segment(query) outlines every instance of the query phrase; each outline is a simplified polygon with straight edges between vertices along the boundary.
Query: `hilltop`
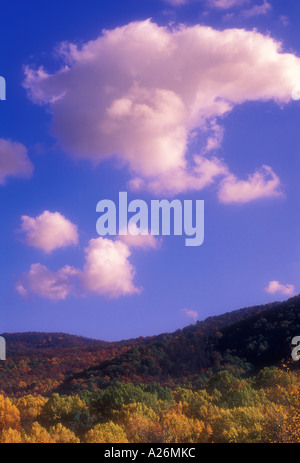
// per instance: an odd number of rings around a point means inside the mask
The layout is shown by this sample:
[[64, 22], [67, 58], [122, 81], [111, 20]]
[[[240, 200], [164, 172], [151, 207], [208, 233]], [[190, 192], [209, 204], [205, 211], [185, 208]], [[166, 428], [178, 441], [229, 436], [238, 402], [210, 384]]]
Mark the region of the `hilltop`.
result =
[[116, 381], [150, 383], [154, 381], [163, 384], [198, 383], [204, 376], [223, 368], [233, 368], [245, 371], [256, 371], [265, 366], [278, 365], [290, 358], [292, 337], [300, 335], [300, 295], [285, 301], [245, 308], [209, 318], [171, 333], [166, 333], [156, 336], [113, 342], [102, 341], [61, 333], [3, 333], [7, 343], [7, 361], [0, 364], [0, 390], [9, 395], [23, 395], [27, 393], [40, 393], [47, 395], [54, 391], [70, 393], [83, 389], [96, 390]]

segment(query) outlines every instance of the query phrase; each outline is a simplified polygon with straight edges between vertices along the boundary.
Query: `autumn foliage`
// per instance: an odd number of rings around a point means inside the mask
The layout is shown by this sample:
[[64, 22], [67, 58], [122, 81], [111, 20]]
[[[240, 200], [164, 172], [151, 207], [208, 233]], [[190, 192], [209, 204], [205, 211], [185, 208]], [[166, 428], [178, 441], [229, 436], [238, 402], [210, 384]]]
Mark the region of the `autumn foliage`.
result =
[[243, 309], [206, 320], [169, 334], [112, 343], [91, 340], [58, 333], [29, 333], [5, 335], [8, 347], [7, 361], [0, 363], [0, 443], [239, 443], [259, 443], [263, 442], [300, 443], [300, 406], [299, 363], [291, 360], [291, 338], [300, 334], [300, 295], [285, 302]]
[[273, 367], [264, 368], [256, 375], [244, 379], [223, 369], [207, 379], [205, 387], [198, 389], [178, 386], [174, 388], [163, 387], [155, 383], [148, 385], [143, 384], [115, 383], [104, 389], [93, 393], [83, 389], [80, 394], [66, 396], [55, 393], [48, 397], [28, 395], [20, 398], [9, 398], [0, 396], [0, 442], [5, 443], [139, 443], [145, 442], [158, 443], [201, 443], [226, 442], [230, 443], [279, 442], [287, 443], [300, 441], [300, 396], [299, 373], [290, 371], [286, 366], [281, 369]]

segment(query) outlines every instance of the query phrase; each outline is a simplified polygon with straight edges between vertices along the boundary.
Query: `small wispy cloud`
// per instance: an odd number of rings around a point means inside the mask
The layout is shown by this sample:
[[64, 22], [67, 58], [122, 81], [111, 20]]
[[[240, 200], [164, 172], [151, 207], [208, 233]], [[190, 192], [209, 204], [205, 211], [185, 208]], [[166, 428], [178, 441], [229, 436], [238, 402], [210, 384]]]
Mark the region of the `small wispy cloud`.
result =
[[281, 23], [285, 26], [288, 26], [290, 23], [289, 17], [285, 15], [280, 15], [279, 20], [280, 18]]
[[266, 0], [264, 0], [263, 4], [257, 5], [255, 5], [249, 9], [244, 10], [242, 13], [243, 16], [248, 17], [252, 17], [262, 15], [264, 15], [268, 13], [272, 10], [272, 5]]
[[248, 1], [250, 0], [208, 0], [207, 3], [210, 7], [214, 7], [220, 9], [226, 10], [227, 9], [238, 7], [240, 7], [250, 2]]
[[188, 3], [189, 0], [163, 0], [167, 3], [173, 6], [178, 6], [183, 5], [187, 3]]
[[263, 3], [261, 4], [254, 5], [247, 9], [243, 8], [248, 6], [251, 0], [163, 0], [167, 3], [174, 7], [185, 5], [196, 2], [201, 3], [209, 9], [213, 9], [223, 11], [236, 9], [240, 8], [241, 15], [247, 17], [252, 17], [266, 14], [272, 10], [272, 4], [267, 0], [263, 0]]
[[207, 7], [210, 8], [214, 8], [222, 10], [239, 7], [249, 3], [250, 0], [163, 0], [167, 3], [175, 7], [184, 5], [195, 2], [202, 3]]
[[222, 182], [218, 194], [219, 200], [224, 203], [245, 203], [257, 199], [282, 196], [280, 180], [278, 176], [274, 172], [271, 167], [265, 165], [253, 174], [248, 176], [247, 180], [240, 180], [230, 173]]
[[264, 288], [266, 292], [270, 293], [271, 294], [279, 293], [284, 295], [291, 296], [295, 293], [295, 289], [294, 285], [290, 284], [282, 284], [278, 281], [274, 280], [269, 282], [268, 286]]
[[182, 308], [182, 313], [184, 313], [186, 317], [194, 320], [195, 321], [197, 320], [199, 316], [198, 312], [190, 309], [184, 308], [183, 310]]

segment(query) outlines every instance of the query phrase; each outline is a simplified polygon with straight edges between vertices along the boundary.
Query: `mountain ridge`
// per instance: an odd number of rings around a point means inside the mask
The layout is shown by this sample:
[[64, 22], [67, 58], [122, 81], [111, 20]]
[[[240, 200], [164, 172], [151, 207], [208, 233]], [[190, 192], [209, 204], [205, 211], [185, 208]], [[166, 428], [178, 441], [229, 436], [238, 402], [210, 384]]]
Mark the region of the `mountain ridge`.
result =
[[41, 333], [37, 332], [17, 333], [3, 333], [7, 343], [7, 362], [0, 362], [0, 390], [7, 394], [14, 395], [29, 393], [48, 395], [55, 391], [62, 393], [74, 393], [84, 389], [92, 390], [106, 387], [109, 383], [119, 381], [123, 382], [172, 384], [184, 382], [197, 382], [204, 376], [224, 368], [235, 368], [244, 372], [270, 365], [279, 365], [282, 360], [290, 357], [292, 336], [300, 335], [300, 296], [296, 296], [285, 301], [247, 307], [208, 318], [169, 333], [114, 342], [97, 340], [63, 333]]
[[[109, 345], [116, 344], [128, 343], [142, 339], [143, 341], [150, 340], [154, 338], [166, 335], [170, 335], [178, 332], [179, 331], [183, 331], [191, 326], [194, 326], [198, 324], [205, 324], [220, 320], [220, 321], [225, 317], [233, 317], [245, 314], [248, 316], [252, 315], [254, 311], [267, 309], [283, 302], [275, 301], [265, 304], [246, 307], [225, 312], [222, 314], [209, 316], [203, 320], [198, 320], [194, 323], [187, 325], [183, 328], [179, 328], [174, 331], [167, 331], [156, 335], [152, 335], [130, 338], [126, 338], [116, 341], [108, 341], [91, 337], [80, 335], [63, 332], [58, 332], [52, 331], [48, 332], [40, 331], [12, 332], [6, 332], [0, 333], [8, 342], [12, 340], [15, 344], [18, 339], [26, 342], [26, 338], [31, 337], [31, 348], [35, 348], [33, 343], [34, 337], [39, 338], [54, 337], [61, 337], [66, 340], [77, 340], [79, 343], [95, 344]], [[35, 346], [36, 347], [46, 348], [46, 345]], [[72, 341], [69, 346], [72, 347]]]

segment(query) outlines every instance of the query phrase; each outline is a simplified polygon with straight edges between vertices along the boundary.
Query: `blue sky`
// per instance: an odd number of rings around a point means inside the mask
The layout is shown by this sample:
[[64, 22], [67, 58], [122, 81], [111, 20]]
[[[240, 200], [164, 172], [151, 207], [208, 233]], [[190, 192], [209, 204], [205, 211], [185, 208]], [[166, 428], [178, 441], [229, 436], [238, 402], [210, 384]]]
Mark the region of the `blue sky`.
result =
[[[280, 1], [216, 0], [158, 1], [150, 0], [61, 2], [3, 2], [1, 17], [0, 75], [6, 77], [7, 101], [0, 101], [1, 132], [0, 136], [1, 252], [0, 281], [1, 332], [60, 331], [108, 340], [115, 340], [173, 331], [195, 321], [243, 307], [285, 299], [299, 292], [299, 174], [299, 130], [300, 102], [291, 98], [300, 83], [299, 4], [293, 0]], [[96, 230], [96, 204], [102, 199], [117, 200], [119, 191], [128, 191], [128, 199], [203, 199], [205, 203], [205, 240], [201, 247], [185, 247], [183, 237], [165, 237], [161, 240], [147, 238], [139, 245], [116, 238], [98, 237]]]

